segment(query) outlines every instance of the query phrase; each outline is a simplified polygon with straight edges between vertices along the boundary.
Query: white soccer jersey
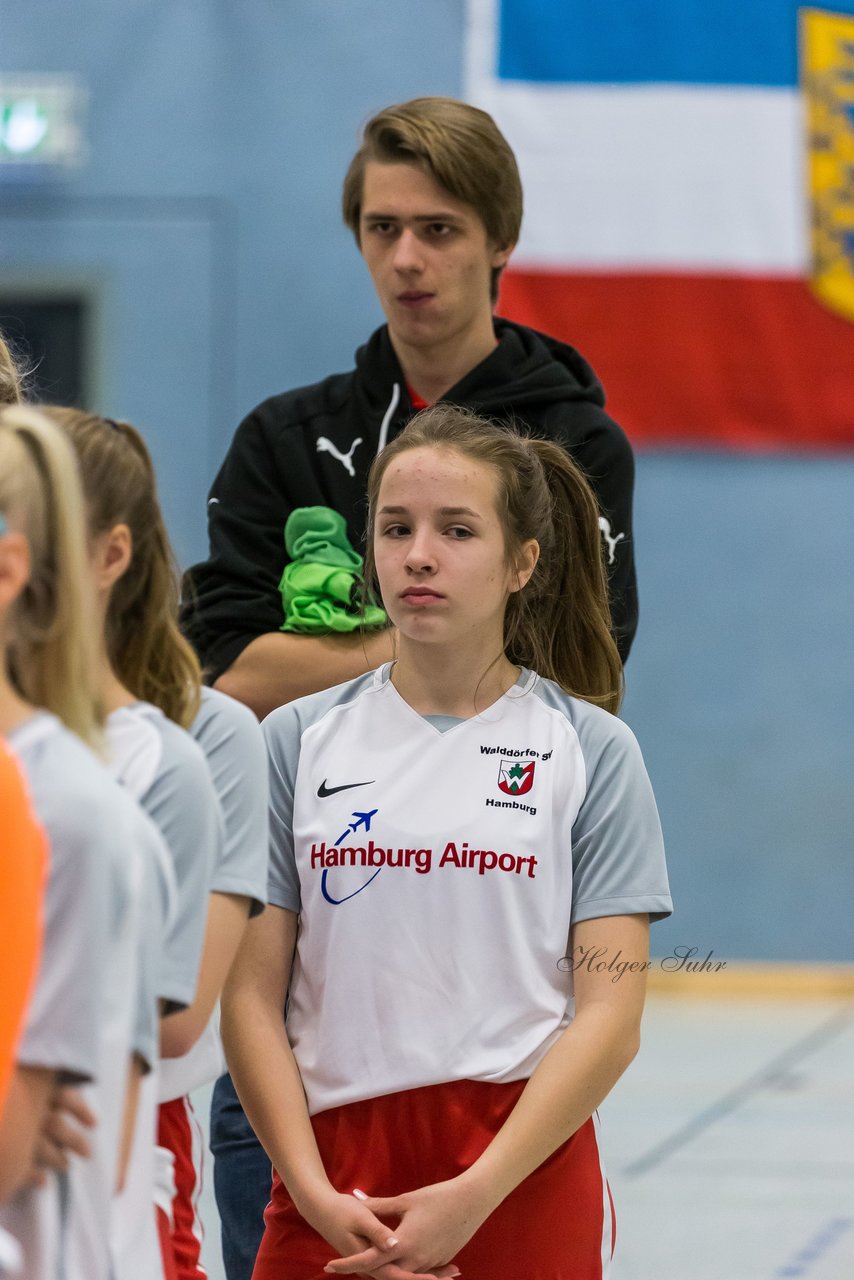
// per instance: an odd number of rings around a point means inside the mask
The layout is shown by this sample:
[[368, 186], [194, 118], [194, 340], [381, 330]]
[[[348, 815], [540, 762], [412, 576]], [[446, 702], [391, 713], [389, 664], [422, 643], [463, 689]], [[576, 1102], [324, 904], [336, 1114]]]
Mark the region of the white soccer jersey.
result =
[[205, 755], [222, 813], [224, 829], [222, 852], [213, 875], [212, 891], [246, 896], [251, 900], [250, 916], [258, 915], [266, 903], [268, 859], [267, 823], [268, 795], [265, 741], [256, 717], [246, 706], [219, 691], [206, 687], [202, 689], [200, 710], [188, 731]]
[[22, 1274], [23, 1260], [21, 1250], [17, 1241], [0, 1228], [0, 1277], [18, 1277]]
[[157, 1170], [157, 1102], [159, 1062], [141, 1082], [139, 1100], [130, 1158], [124, 1187], [115, 1199], [110, 1232], [110, 1246], [116, 1280], [127, 1276], [137, 1280], [163, 1280], [163, 1268], [154, 1207]]
[[[156, 825], [166, 846], [175, 883], [175, 903], [160, 951], [154, 992], [173, 1011], [187, 1006], [194, 998], [203, 944], [211, 879], [222, 855], [223, 830], [221, 813], [205, 758], [191, 737], [149, 704], [137, 703], [109, 715], [107, 737], [113, 774]], [[156, 1137], [160, 1063], [155, 1061], [154, 1070], [143, 1080], [125, 1187], [115, 1201], [110, 1240], [116, 1276], [133, 1276], [135, 1280], [162, 1280], [162, 1269], [153, 1208], [156, 1178]]]
[[[241, 703], [213, 689], [203, 688], [200, 710], [188, 732], [204, 752], [222, 814], [224, 837], [220, 859], [214, 872], [210, 891], [246, 896], [251, 900], [250, 915], [258, 914], [266, 904], [268, 859], [268, 790], [265, 742], [254, 714]], [[162, 1060], [160, 1076], [160, 1101], [170, 1101], [216, 1079], [226, 1068], [218, 1027], [217, 1009], [196, 1044], [183, 1057]]]
[[67, 1177], [50, 1179], [45, 1189], [24, 1191], [9, 1208], [24, 1247], [26, 1277], [54, 1280], [61, 1262], [67, 1280], [108, 1280], [112, 1273], [108, 1245], [112, 1196], [116, 1183], [120, 1134], [131, 1053], [135, 1046], [139, 993], [147, 988], [141, 972], [143, 925], [157, 936], [162, 922], [156, 917], [142, 920], [149, 844], [159, 838], [149, 822], [89, 751], [51, 715], [38, 714], [11, 737], [28, 775], [35, 808], [48, 835], [50, 854], [44, 951], [35, 994], [18, 1057], [20, 1063], [53, 1067], [63, 1077], [79, 1084], [98, 1121], [90, 1137], [92, 1156], [86, 1160], [74, 1159]]
[[632, 912], [661, 919], [671, 908], [658, 813], [637, 743], [625, 723], [529, 672], [486, 712], [443, 730], [414, 711], [391, 685], [389, 667], [279, 708], [262, 725], [270, 754], [271, 838], [270, 903], [301, 913], [288, 1010], [288, 1029], [312, 1113], [359, 1099], [455, 1079], [509, 1081], [528, 1078], [573, 1015], [571, 971], [564, 963], [572, 922]]
[[152, 705], [139, 702], [112, 712], [107, 721], [107, 737], [111, 768], [115, 776], [151, 818], [162, 835], [173, 862], [178, 891], [178, 904], [163, 950], [159, 995], [174, 1009], [185, 1007], [194, 999], [207, 915], [207, 896], [215, 869], [221, 858], [223, 834], [221, 813], [203, 753], [187, 734]]
[[132, 1048], [149, 1071], [154, 1069], [159, 1058], [160, 1044], [160, 1005], [163, 982], [163, 951], [167, 939], [171, 936], [179, 906], [178, 884], [171, 855], [159, 830], [137, 802], [132, 801], [143, 822], [139, 830], [144, 859], [144, 878], [140, 893], [141, 918], [147, 924], [142, 930], [139, 952], [140, 985], [133, 1031]]
[[99, 1063], [97, 1081], [84, 1087], [83, 1094], [99, 1121], [90, 1137], [92, 1156], [86, 1160], [73, 1160], [68, 1179], [69, 1216], [63, 1259], [67, 1280], [111, 1280], [120, 1273], [111, 1250], [113, 1221], [118, 1211], [116, 1192], [119, 1153], [131, 1053], [139, 1054], [149, 1072], [156, 1063], [159, 1045], [159, 1013], [157, 991], [162, 947], [169, 921], [171, 870], [163, 865], [169, 858], [157, 829], [128, 794], [114, 783], [110, 784], [122, 800], [124, 835], [121, 840], [127, 898], [121, 918], [117, 917], [106, 969], [108, 976], [99, 1037]]

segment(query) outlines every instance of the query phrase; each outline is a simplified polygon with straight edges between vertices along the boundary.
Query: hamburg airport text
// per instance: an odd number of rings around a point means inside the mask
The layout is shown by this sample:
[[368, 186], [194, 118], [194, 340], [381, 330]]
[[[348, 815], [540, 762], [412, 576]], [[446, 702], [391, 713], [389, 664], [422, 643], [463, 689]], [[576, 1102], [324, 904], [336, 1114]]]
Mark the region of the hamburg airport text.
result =
[[[430, 848], [385, 848], [370, 840], [366, 846], [353, 847], [327, 846], [325, 842], [311, 844], [311, 868], [324, 870], [335, 867], [410, 868], [421, 874], [428, 874], [434, 869], [434, 850]], [[490, 872], [499, 872], [534, 878], [538, 859], [532, 855], [524, 856], [507, 852], [470, 848], [466, 841], [460, 843], [448, 842], [438, 857], [436, 867], [475, 871], [482, 876]]]

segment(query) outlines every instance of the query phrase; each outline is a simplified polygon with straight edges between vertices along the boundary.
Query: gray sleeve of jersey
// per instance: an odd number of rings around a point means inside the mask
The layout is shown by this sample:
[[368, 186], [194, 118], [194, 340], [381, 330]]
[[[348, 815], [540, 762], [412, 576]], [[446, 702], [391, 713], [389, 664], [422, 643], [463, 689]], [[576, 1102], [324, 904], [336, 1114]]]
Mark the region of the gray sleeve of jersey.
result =
[[[43, 946], [35, 985], [16, 1058], [21, 1065], [56, 1069], [62, 1083], [79, 1083], [96, 1077], [101, 1007], [112, 914], [109, 841], [114, 839], [111, 822], [104, 820], [104, 807], [98, 804], [98, 796], [87, 789], [80, 793], [75, 810], [57, 813], [47, 796], [42, 806], [36, 793], [36, 807], [50, 843], [49, 873], [45, 892]], [[114, 784], [104, 775], [104, 790]]]
[[203, 946], [208, 907], [208, 898], [215, 868], [220, 859], [223, 839], [222, 819], [212, 780], [203, 754], [191, 737], [175, 726], [168, 725], [164, 739], [164, 752], [158, 776], [141, 799], [142, 806], [158, 827], [172, 856], [178, 890], [177, 910], [165, 937], [160, 968], [159, 993], [166, 1001], [166, 1012], [191, 1004], [195, 994]]
[[583, 714], [575, 722], [587, 769], [587, 792], [572, 829], [573, 883], [572, 923], [603, 916], [649, 913], [650, 922], [664, 918], [672, 912], [660, 822], [652, 789], [636, 739], [625, 724], [593, 708], [590, 716]]
[[248, 708], [215, 690], [204, 689], [201, 708], [189, 732], [205, 753], [222, 812], [225, 836], [222, 856], [213, 877], [211, 891], [247, 896], [251, 901], [250, 914], [254, 916], [262, 910], [267, 900], [268, 836], [268, 795], [267, 762], [264, 738], [256, 718]]
[[294, 790], [299, 757], [301, 732], [297, 704], [289, 704], [271, 713], [261, 726], [266, 743], [269, 763], [269, 842], [268, 901], [272, 904], [298, 913], [301, 905], [300, 886], [294, 853], [293, 828]]
[[[141, 918], [143, 922], [137, 950], [137, 996], [131, 1048], [149, 1071], [156, 1063], [159, 1052], [159, 1033], [162, 974], [161, 970], [164, 941], [177, 908], [177, 885], [168, 851], [157, 829], [141, 811], [136, 836], [143, 855], [143, 873], [141, 889]], [[185, 1006], [173, 1004], [173, 1011]]]
[[299, 878], [295, 859], [293, 835], [294, 794], [299, 763], [302, 735], [334, 708], [355, 699], [374, 679], [374, 671], [355, 679], [296, 700], [272, 712], [264, 721], [261, 727], [266, 744], [269, 764], [269, 847], [268, 900], [271, 904], [299, 913], [301, 901]]

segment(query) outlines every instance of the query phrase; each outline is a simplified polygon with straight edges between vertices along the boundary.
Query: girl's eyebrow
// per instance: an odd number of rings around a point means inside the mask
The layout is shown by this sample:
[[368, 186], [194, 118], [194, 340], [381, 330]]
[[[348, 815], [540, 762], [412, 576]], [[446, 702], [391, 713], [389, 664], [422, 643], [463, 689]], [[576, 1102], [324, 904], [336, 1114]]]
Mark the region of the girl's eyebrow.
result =
[[[464, 515], [477, 520], [481, 519], [480, 515], [472, 509], [460, 506], [462, 507], [443, 507], [439, 508], [439, 514], [443, 516], [459, 516]], [[383, 506], [378, 513], [381, 515], [402, 515], [409, 514], [408, 509], [402, 506]]]

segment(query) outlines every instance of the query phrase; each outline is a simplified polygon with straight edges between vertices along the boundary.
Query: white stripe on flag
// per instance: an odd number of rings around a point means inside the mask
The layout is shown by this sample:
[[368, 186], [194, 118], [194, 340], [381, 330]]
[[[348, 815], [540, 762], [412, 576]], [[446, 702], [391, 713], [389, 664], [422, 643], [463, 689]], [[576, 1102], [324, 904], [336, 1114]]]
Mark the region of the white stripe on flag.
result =
[[793, 90], [695, 89], [677, 86], [556, 88], [493, 86], [473, 99], [494, 116], [517, 155], [525, 191], [525, 219], [514, 266], [729, 270], [801, 275], [807, 270], [807, 224], [800, 95]]
[[526, 84], [499, 80], [493, 72], [497, 57], [493, 0], [470, 0], [466, 97], [492, 114], [517, 153], [525, 191], [525, 216], [521, 239], [512, 263], [519, 267], [628, 270], [700, 270], [802, 276], [809, 268], [803, 103], [797, 89], [668, 85], [598, 85]]

